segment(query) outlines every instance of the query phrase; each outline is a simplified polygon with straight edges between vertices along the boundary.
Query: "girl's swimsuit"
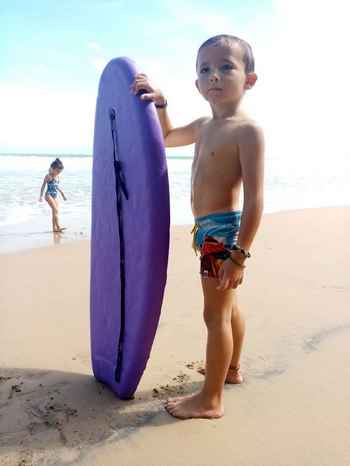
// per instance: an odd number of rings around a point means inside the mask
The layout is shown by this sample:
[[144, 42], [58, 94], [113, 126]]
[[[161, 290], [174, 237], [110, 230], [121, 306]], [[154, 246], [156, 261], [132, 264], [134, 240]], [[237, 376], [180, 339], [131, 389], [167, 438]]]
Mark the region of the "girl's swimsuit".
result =
[[46, 195], [50, 195], [54, 198], [56, 198], [58, 193], [57, 190], [57, 189], [59, 182], [60, 181], [55, 178], [53, 178], [53, 179], [47, 182], [47, 188]]
[[215, 213], [195, 218], [195, 224], [192, 230], [193, 236], [193, 247], [196, 253], [200, 250], [200, 274], [205, 277], [213, 277], [218, 278], [218, 273], [222, 263], [230, 256], [230, 251], [237, 240], [240, 226], [241, 216], [241, 210], [219, 213]]

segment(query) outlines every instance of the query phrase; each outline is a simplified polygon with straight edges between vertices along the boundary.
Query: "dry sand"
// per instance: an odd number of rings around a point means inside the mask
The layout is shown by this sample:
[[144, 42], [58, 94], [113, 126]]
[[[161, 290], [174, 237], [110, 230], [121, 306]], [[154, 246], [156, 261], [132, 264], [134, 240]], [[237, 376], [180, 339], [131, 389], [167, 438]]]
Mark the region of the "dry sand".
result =
[[239, 386], [225, 386], [225, 416], [218, 420], [176, 420], [164, 410], [162, 400], [171, 395], [196, 391], [204, 379], [196, 370], [204, 361], [206, 331], [202, 318], [202, 300], [197, 258], [191, 252], [190, 226], [172, 228], [172, 236], [168, 280], [161, 320], [149, 363], [134, 400], [121, 402], [106, 388], [94, 380], [91, 374], [89, 346], [89, 241], [80, 241], [13, 254], [0, 256], [1, 293], [0, 298], [0, 465], [23, 466], [29, 465], [168, 466], [350, 466], [350, 273], [350, 208], [325, 208], [264, 215], [243, 284], [239, 289], [239, 302], [246, 316], [247, 332], [242, 361], [245, 383]]

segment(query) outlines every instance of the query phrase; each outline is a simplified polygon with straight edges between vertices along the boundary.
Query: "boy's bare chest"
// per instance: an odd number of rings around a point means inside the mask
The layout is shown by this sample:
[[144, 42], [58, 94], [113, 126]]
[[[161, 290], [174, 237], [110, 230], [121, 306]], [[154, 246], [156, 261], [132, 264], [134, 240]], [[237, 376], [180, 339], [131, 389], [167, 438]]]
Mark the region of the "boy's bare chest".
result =
[[238, 141], [233, 131], [227, 131], [227, 127], [219, 129], [203, 131], [200, 135], [196, 144], [195, 145], [195, 152], [192, 167], [192, 175], [196, 176], [200, 172], [204, 174], [206, 172], [218, 175], [222, 173], [225, 174], [228, 170], [232, 173], [235, 164], [239, 163], [238, 156]]

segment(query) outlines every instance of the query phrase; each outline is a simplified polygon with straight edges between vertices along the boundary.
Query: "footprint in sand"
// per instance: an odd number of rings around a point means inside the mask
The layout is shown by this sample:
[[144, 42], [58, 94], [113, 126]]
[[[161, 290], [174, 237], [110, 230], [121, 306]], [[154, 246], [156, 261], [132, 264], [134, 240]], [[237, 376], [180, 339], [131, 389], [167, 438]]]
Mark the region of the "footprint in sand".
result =
[[[7, 389], [9, 390], [7, 399], [9, 400], [12, 399], [15, 393], [20, 393], [22, 392], [22, 388], [21, 385], [23, 385], [23, 381], [19, 382], [19, 378], [18, 377], [10, 376], [0, 376], [0, 383], [1, 383], [6, 386], [7, 385], [9, 385], [5, 383], [13, 379], [18, 379], [18, 383], [14, 383]], [[3, 387], [2, 390], [3, 392]]]
[[159, 388], [153, 388], [153, 391], [152, 396], [154, 397], [158, 397], [167, 396], [175, 394], [180, 394], [184, 393], [185, 389], [184, 384], [190, 381], [190, 376], [182, 372], [181, 371], [178, 375], [172, 378], [175, 384], [172, 384], [160, 385]]
[[[205, 376], [205, 365], [203, 360], [198, 360], [200, 361], [190, 361], [192, 362], [185, 364], [188, 369], [194, 370], [200, 374]], [[227, 375], [225, 383], [228, 384], [240, 384], [243, 382], [243, 378], [240, 373], [236, 373], [235, 371], [230, 371], [230, 369]]]
[[10, 377], [0, 376], [0, 383], [3, 382], [5, 382], [13, 378], [14, 377]]
[[204, 362], [203, 360], [200, 360], [196, 361], [192, 361], [186, 364], [186, 366], [188, 369], [195, 370], [198, 372], [204, 369]]
[[61, 441], [64, 446], [67, 442], [67, 439], [64, 433], [63, 426], [69, 422], [70, 417], [79, 415], [76, 409], [71, 408], [65, 404], [58, 403], [54, 401], [54, 397], [49, 397], [51, 398], [42, 404], [31, 405], [27, 410], [27, 412], [33, 420], [28, 426], [28, 430], [32, 435], [48, 428], [52, 428], [57, 429]]

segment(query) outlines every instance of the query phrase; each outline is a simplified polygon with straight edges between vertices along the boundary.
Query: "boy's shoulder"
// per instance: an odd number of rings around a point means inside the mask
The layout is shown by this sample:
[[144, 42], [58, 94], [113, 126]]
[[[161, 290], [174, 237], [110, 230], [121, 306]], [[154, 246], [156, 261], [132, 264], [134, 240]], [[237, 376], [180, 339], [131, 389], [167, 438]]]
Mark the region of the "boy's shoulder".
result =
[[195, 122], [198, 128], [201, 128], [204, 124], [209, 123], [212, 119], [212, 117], [208, 116], [201, 116], [203, 117], [199, 117]]
[[264, 137], [264, 132], [261, 126], [256, 120], [251, 117], [244, 114], [238, 119], [236, 126], [237, 135], [240, 143], [242, 144], [255, 142], [259, 142], [263, 141]]

